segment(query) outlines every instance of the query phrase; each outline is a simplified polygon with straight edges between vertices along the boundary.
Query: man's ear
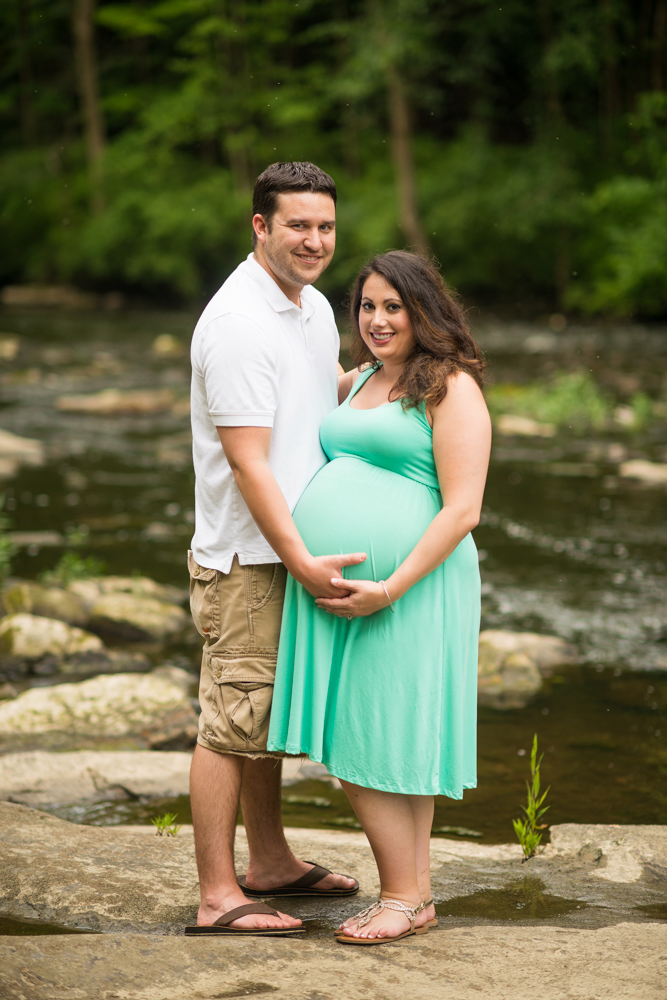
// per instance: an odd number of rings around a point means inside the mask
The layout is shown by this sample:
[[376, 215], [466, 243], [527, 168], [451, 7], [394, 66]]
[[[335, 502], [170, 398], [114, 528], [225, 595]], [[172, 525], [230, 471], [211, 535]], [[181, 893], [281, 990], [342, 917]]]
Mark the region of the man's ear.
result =
[[258, 213], [253, 216], [252, 223], [254, 232], [257, 239], [260, 243], [265, 243], [269, 229], [263, 216]]

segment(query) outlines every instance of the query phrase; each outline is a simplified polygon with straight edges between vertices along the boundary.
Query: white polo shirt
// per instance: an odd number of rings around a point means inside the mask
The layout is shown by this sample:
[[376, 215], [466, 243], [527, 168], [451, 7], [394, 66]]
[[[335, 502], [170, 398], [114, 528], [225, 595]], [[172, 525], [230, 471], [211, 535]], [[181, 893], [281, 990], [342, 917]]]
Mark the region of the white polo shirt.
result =
[[337, 406], [337, 369], [339, 338], [331, 307], [324, 295], [309, 285], [302, 289], [300, 309], [287, 298], [276, 283], [251, 255], [234, 271], [206, 307], [194, 331], [191, 350], [192, 368], [191, 409], [195, 476], [195, 532], [192, 542], [193, 556], [201, 566], [229, 573], [235, 553], [241, 564], [261, 564], [281, 561], [257, 527], [239, 490], [220, 443], [216, 426], [253, 426], [273, 428], [269, 464], [292, 512], [305, 487], [326, 462], [318, 434], [323, 418]]

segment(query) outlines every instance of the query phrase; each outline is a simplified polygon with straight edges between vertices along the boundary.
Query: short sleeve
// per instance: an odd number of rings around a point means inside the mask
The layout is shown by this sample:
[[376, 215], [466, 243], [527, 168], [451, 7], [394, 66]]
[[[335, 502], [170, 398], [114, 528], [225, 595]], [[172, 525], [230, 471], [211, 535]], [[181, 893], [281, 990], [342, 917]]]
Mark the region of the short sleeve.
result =
[[261, 326], [245, 316], [234, 314], [227, 314], [212, 321], [204, 330], [200, 350], [200, 364], [204, 382], [209, 413], [215, 426], [247, 426], [272, 427], [278, 400], [277, 348], [274, 331], [264, 331]]

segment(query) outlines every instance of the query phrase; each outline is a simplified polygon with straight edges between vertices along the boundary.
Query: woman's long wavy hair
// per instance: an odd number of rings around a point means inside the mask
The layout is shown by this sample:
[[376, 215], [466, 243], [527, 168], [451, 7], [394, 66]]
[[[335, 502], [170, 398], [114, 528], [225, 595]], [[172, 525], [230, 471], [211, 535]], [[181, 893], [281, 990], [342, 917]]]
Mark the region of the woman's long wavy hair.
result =
[[397, 291], [408, 312], [416, 345], [390, 393], [390, 399], [401, 399], [403, 407], [436, 406], [447, 394], [447, 378], [455, 372], [467, 372], [481, 388], [484, 382], [485, 363], [480, 351], [470, 333], [464, 312], [434, 265], [420, 255], [404, 251], [392, 251], [372, 258], [359, 273], [351, 296], [351, 319], [354, 332], [351, 355], [358, 368], [370, 362], [376, 369], [381, 365], [361, 338], [359, 316], [364, 284], [371, 274], [378, 274]]

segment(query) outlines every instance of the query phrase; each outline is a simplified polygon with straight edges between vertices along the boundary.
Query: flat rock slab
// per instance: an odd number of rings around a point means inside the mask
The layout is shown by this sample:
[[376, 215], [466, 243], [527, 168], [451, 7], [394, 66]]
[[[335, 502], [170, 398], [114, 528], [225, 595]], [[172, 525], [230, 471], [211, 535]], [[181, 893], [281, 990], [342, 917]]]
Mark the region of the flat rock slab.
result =
[[29, 751], [0, 756], [0, 800], [8, 800], [36, 808], [113, 798], [118, 792], [125, 792], [128, 797], [141, 796], [174, 797], [189, 794], [189, 778], [191, 754], [183, 751], [81, 751], [58, 753], [43, 751]]
[[225, 939], [173, 939], [117, 934], [100, 937], [0, 938], [0, 995], [7, 1000], [203, 1000], [258, 996], [279, 1000], [449, 1000], [531, 1000], [537, 996], [555, 1000], [663, 1000], [667, 959], [667, 931], [660, 925], [620, 924], [593, 931], [576, 931], [550, 927], [480, 927], [436, 931], [392, 945], [369, 948], [339, 946], [333, 940]]
[[[441, 926], [426, 936], [372, 948], [337, 946], [330, 932], [343, 916], [367, 904], [378, 893], [376, 870], [366, 838], [361, 833], [290, 829], [286, 833], [296, 853], [357, 877], [363, 888], [357, 900], [287, 899], [280, 906], [305, 918], [306, 939], [185, 939], [182, 925], [194, 922], [199, 895], [191, 828], [184, 828], [176, 838], [158, 838], [150, 828], [105, 828], [78, 826], [17, 804], [0, 803], [0, 839], [4, 845], [0, 870], [0, 913], [17, 918], [36, 918], [107, 933], [44, 937], [0, 937], [0, 996], [5, 1000], [208, 1000], [257, 995], [286, 1000], [390, 1000], [404, 996], [421, 1000], [532, 1000], [537, 995], [553, 1000], [662, 1000], [667, 969], [667, 922], [657, 922], [637, 907], [648, 904], [664, 906], [667, 893], [663, 862], [664, 828], [555, 827], [554, 848], [523, 866], [518, 845], [487, 845], [442, 839], [432, 840], [432, 875]], [[497, 893], [520, 882], [544, 885], [546, 893], [569, 897], [577, 909], [551, 919], [495, 920], [447, 915], [451, 902]], [[643, 868], [640, 878], [630, 883], [598, 878], [607, 860], [599, 845], [625, 840], [626, 849]], [[248, 860], [244, 831], [238, 828], [239, 868]]]
[[[0, 913], [9, 916], [43, 920], [96, 931], [180, 935], [184, 925], [194, 922], [198, 901], [198, 887], [191, 828], [184, 828], [176, 838], [157, 837], [153, 828], [92, 827], [74, 824], [13, 803], [0, 803], [0, 840], [4, 845], [0, 866]], [[653, 850], [651, 862], [643, 865], [641, 877], [631, 882], [598, 877], [606, 870], [607, 858], [599, 849], [588, 849], [595, 832], [588, 828], [583, 851], [576, 842], [570, 855], [551, 850], [523, 866], [518, 845], [489, 845], [442, 839], [431, 840], [433, 892], [444, 926], [479, 923], [476, 915], [502, 914], [498, 919], [507, 919], [506, 893], [518, 885], [529, 898], [539, 897], [540, 906], [558, 896], [566, 904], [551, 921], [564, 927], [591, 928], [632, 920], [646, 923], [667, 898], [667, 860]], [[312, 859], [335, 871], [350, 873], [360, 881], [359, 909], [376, 898], [379, 890], [376, 869], [367, 840], [362, 833], [301, 829], [290, 829], [287, 835], [297, 856]], [[288, 899], [282, 905], [325, 933], [351, 912], [349, 899]], [[244, 829], [239, 827], [237, 841], [238, 868], [242, 870], [248, 859]], [[633, 857], [638, 859], [652, 837], [649, 826], [643, 841], [638, 832]], [[481, 901], [471, 914], [461, 916], [460, 901], [467, 898]], [[489, 909], [488, 900], [500, 900], [501, 909]], [[509, 920], [518, 917], [511, 902]]]
[[[189, 794], [189, 776], [192, 754], [186, 751], [108, 751], [86, 750], [66, 752], [49, 752], [42, 749], [0, 755], [0, 799], [36, 808], [43, 808], [111, 799], [128, 796], [171, 798]], [[283, 761], [283, 785], [287, 786], [312, 778], [340, 787], [338, 780], [329, 774], [325, 766], [305, 759], [288, 758]]]

